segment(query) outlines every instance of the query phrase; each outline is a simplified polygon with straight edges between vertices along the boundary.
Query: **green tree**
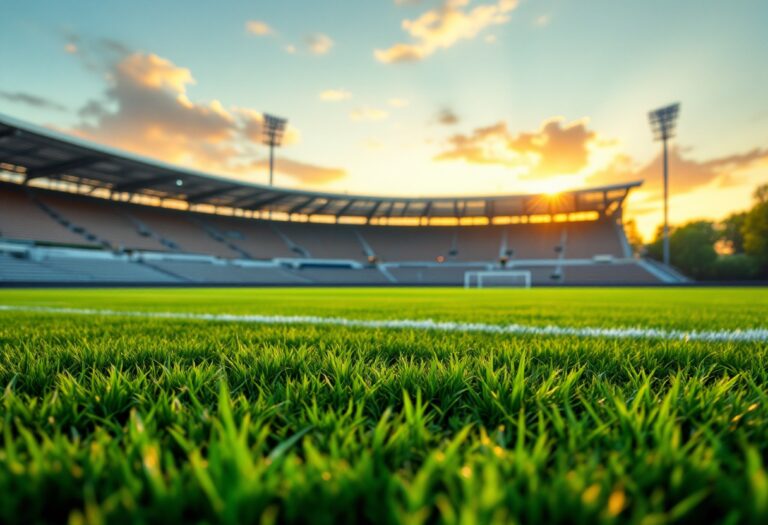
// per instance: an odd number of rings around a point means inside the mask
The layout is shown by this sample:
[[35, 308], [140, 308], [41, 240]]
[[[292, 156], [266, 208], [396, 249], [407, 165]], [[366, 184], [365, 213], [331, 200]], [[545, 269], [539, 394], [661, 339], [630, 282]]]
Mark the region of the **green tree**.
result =
[[[706, 279], [712, 275], [712, 267], [717, 259], [717, 254], [714, 248], [714, 244], [718, 238], [718, 234], [712, 222], [706, 221], [695, 221], [673, 229], [670, 236], [671, 264], [687, 275], [696, 279]], [[656, 240], [648, 246], [648, 255], [657, 260], [662, 260], [662, 229], [657, 232]]]
[[744, 253], [744, 237], [742, 231], [747, 216], [747, 212], [741, 212], [732, 214], [722, 221], [721, 226], [721, 240], [731, 249], [733, 254], [740, 254]]
[[759, 269], [758, 271], [760, 276], [768, 276], [768, 183], [757, 188], [754, 194], [755, 200], [755, 204], [747, 214], [742, 227], [742, 232], [744, 240], [744, 248], [745, 252], [756, 260]]
[[737, 254], [721, 256], [717, 259], [712, 267], [710, 277], [715, 280], [720, 281], [741, 281], [753, 279], [758, 276], [758, 268], [756, 260], [752, 257], [743, 253]]

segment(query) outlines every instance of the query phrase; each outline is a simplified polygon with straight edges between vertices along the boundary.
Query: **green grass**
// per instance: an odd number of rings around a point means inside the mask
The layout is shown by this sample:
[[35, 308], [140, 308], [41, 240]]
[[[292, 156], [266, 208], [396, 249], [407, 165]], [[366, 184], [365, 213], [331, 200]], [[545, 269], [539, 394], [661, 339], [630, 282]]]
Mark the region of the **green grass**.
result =
[[[768, 343], [731, 343], [512, 336], [294, 325], [285, 326], [0, 311], [0, 387], [4, 388], [0, 421], [0, 522], [142, 523], [197, 522], [252, 523], [436, 523], [768, 523]], [[0, 304], [136, 310], [316, 315], [376, 319], [408, 318], [574, 326], [646, 326], [686, 329], [762, 328], [768, 324], [768, 293], [746, 289], [555, 289], [467, 291], [448, 289], [196, 289], [192, 290], [0, 290]]]

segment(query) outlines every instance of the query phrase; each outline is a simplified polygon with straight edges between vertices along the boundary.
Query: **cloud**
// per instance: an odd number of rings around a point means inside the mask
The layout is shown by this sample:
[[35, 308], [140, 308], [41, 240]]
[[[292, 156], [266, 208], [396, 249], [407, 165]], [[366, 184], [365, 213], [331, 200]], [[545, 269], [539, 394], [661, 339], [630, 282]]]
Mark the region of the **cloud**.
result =
[[484, 41], [489, 44], [493, 44], [497, 42], [497, 36], [493, 34], [491, 34], [484, 37]]
[[392, 107], [399, 108], [407, 107], [410, 103], [409, 100], [401, 98], [392, 98], [388, 100], [388, 104]]
[[[726, 187], [743, 182], [739, 177], [739, 173], [761, 164], [768, 166], [768, 148], [758, 148], [742, 153], [724, 156], [702, 161], [686, 156], [686, 152], [678, 147], [671, 147], [669, 153], [670, 192], [677, 195], [690, 192], [710, 184]], [[586, 182], [591, 185], [601, 185], [616, 184], [636, 180], [645, 180], [642, 190], [647, 200], [657, 201], [663, 192], [663, 157], [661, 152], [648, 163], [639, 166], [631, 157], [624, 154], [617, 154], [607, 167], [590, 175]]]
[[[643, 181], [643, 186], [632, 192], [625, 208], [627, 216], [636, 217], [644, 235], [651, 235], [659, 220], [663, 190], [662, 169], [663, 158], [660, 152], [648, 161], [639, 162], [621, 149], [620, 141], [604, 137], [588, 126], [586, 120], [567, 122], [559, 117], [545, 121], [537, 131], [512, 133], [504, 121], [478, 128], [469, 133], [452, 135], [435, 159], [439, 161], [461, 161], [478, 165], [501, 166], [512, 181], [525, 181], [540, 188], [570, 188], [604, 186]], [[691, 150], [673, 146], [669, 151], [670, 191], [673, 207], [673, 220], [679, 221], [728, 212], [744, 205], [731, 201], [768, 177], [768, 146], [707, 159], [696, 158]]]
[[370, 121], [376, 121], [385, 119], [389, 116], [388, 112], [374, 108], [367, 107], [363, 107], [355, 110], [350, 113], [350, 119], [357, 121], [369, 120]]
[[254, 35], [259, 36], [267, 36], [273, 34], [274, 30], [266, 23], [262, 21], [256, 20], [250, 20], [246, 22], [246, 28], [248, 32]]
[[434, 158], [441, 161], [458, 160], [476, 164], [493, 164], [508, 167], [522, 168], [520, 175], [527, 178], [574, 174], [588, 167], [590, 151], [597, 139], [597, 134], [587, 128], [585, 119], [566, 124], [563, 118], [557, 117], [545, 121], [537, 132], [510, 133], [506, 122], [499, 122], [493, 125], [475, 129], [471, 134], [456, 134], [448, 140], [449, 147]]
[[326, 54], [330, 51], [334, 44], [333, 40], [327, 35], [320, 33], [316, 33], [306, 37], [305, 42], [309, 51], [313, 54], [318, 55], [322, 55]]
[[[546, 120], [537, 132], [510, 133], [506, 123], [502, 122], [473, 130], [470, 134], [456, 134], [448, 140], [449, 147], [434, 157], [440, 161], [460, 160], [475, 164], [496, 165], [518, 169], [516, 175], [521, 179], [547, 180], [552, 177], [568, 176], [573, 178], [574, 186], [597, 186], [618, 184], [640, 180], [645, 181], [641, 191], [643, 198], [638, 200], [640, 213], [646, 201], [648, 210], [656, 211], [662, 191], [662, 155], [657, 155], [648, 163], [640, 164], [624, 152], [612, 153], [600, 167], [594, 157], [596, 152], [613, 152], [618, 145], [617, 141], [604, 139], [595, 131], [588, 128], [586, 119], [567, 123], [560, 117]], [[669, 151], [670, 191], [677, 196], [713, 184], [722, 188], [744, 183], [743, 173], [759, 166], [768, 167], [768, 148], [757, 148], [745, 152], [702, 161], [694, 159], [684, 150], [674, 147]]]
[[[108, 85], [103, 97], [89, 101], [77, 112], [83, 120], [71, 131], [85, 138], [144, 155], [202, 170], [228, 174], [247, 178], [264, 167], [264, 151], [260, 145], [264, 118], [262, 113], [252, 109], [233, 106], [226, 107], [219, 101], [200, 102], [189, 99], [187, 89], [196, 82], [191, 71], [155, 54], [132, 52], [119, 59], [104, 72]], [[324, 182], [346, 175], [343, 169], [317, 166], [282, 157], [277, 170], [302, 182]], [[284, 145], [289, 146], [298, 142], [300, 138], [298, 131], [289, 124], [284, 135]]]
[[[293, 160], [280, 156], [275, 159], [275, 171], [288, 175], [297, 180], [307, 183], [323, 184], [344, 178], [347, 174], [345, 169], [337, 168], [322, 167]], [[268, 160], [262, 160], [253, 165], [254, 168], [267, 172], [269, 163]]]
[[289, 54], [295, 54], [296, 52], [297, 51], [295, 46], [291, 44], [284, 46], [284, 48], [285, 52]]
[[490, 26], [503, 24], [509, 21], [509, 13], [517, 7], [517, 0], [499, 0], [469, 8], [470, 0], [443, 0], [441, 6], [423, 13], [415, 19], [407, 19], [402, 22], [402, 28], [410, 36], [411, 42], [397, 43], [387, 49], [374, 51], [374, 55], [377, 60], [384, 63], [419, 61], [431, 55], [439, 49], [449, 48], [461, 40], [472, 40], [482, 31]]
[[102, 76], [108, 68], [118, 60], [130, 54], [131, 50], [129, 46], [118, 40], [111, 38], [105, 38], [85, 39], [78, 34], [68, 31], [64, 31], [61, 35], [65, 42], [64, 48], [67, 53], [78, 58], [85, 68], [92, 72]]
[[[473, 164], [496, 165], [515, 169], [510, 175], [522, 180], [546, 181], [565, 176], [572, 180], [574, 186], [598, 186], [619, 184], [641, 180], [645, 181], [635, 200], [639, 208], [632, 207], [637, 215], [645, 209], [656, 211], [662, 191], [662, 155], [658, 154], [648, 163], [639, 163], [625, 152], [617, 151], [618, 141], [603, 137], [588, 127], [585, 119], [568, 123], [561, 117], [547, 119], [537, 131], [512, 133], [505, 122], [475, 129], [470, 134], [456, 134], [449, 138], [447, 147], [434, 158], [440, 161], [462, 161]], [[742, 176], [749, 170], [764, 166], [768, 169], [768, 148], [757, 148], [741, 153], [704, 160], [693, 159], [688, 151], [673, 146], [669, 151], [670, 191], [678, 196], [709, 185], [724, 187], [744, 184], [748, 177]]]
[[330, 89], [321, 92], [318, 96], [320, 100], [332, 102], [340, 101], [345, 100], [351, 98], [352, 94], [350, 92], [343, 89]]
[[368, 138], [362, 142], [362, 147], [370, 151], [380, 151], [384, 148], [384, 144], [380, 140], [373, 138]]
[[440, 124], [448, 126], [457, 124], [459, 122], [459, 118], [453, 110], [449, 108], [444, 108], [437, 114], [436, 121]]
[[545, 27], [549, 25], [551, 21], [551, 15], [548, 14], [544, 14], [539, 16], [534, 20], [534, 25], [541, 28]]
[[44, 109], [58, 111], [67, 111], [67, 108], [61, 104], [43, 97], [23, 92], [12, 92], [0, 91], [0, 98], [4, 99], [8, 101], [21, 104], [40, 109]]

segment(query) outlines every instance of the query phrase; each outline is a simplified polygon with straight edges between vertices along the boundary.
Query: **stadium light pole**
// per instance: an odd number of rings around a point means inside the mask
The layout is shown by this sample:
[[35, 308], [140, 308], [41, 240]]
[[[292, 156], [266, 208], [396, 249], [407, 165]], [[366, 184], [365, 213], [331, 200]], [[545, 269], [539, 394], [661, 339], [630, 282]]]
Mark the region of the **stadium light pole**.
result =
[[270, 150], [269, 169], [269, 185], [273, 186], [274, 152], [274, 148], [281, 145], [285, 128], [287, 123], [287, 119], [281, 118], [265, 113], [264, 116], [263, 143], [269, 146]]
[[679, 113], [680, 105], [678, 102], [649, 112], [649, 119], [655, 140], [663, 142], [663, 197], [664, 201], [663, 244], [663, 261], [665, 265], [670, 265], [669, 231], [668, 220], [668, 140], [674, 136], [676, 121]]

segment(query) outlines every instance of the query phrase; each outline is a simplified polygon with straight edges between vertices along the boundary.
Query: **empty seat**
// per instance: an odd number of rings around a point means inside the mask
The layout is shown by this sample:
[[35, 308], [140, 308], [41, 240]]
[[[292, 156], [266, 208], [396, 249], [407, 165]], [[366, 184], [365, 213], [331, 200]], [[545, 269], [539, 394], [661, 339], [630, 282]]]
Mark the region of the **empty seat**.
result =
[[287, 236], [291, 241], [308, 252], [312, 258], [365, 260], [367, 255], [357, 236], [354, 225], [335, 225], [312, 223], [291, 223], [287, 222], [276, 225], [277, 229]]
[[176, 276], [185, 281], [199, 283], [285, 284], [295, 284], [309, 282], [281, 268], [273, 267], [244, 267], [227, 264], [215, 264], [204, 261], [152, 261], [147, 264], [162, 271]]
[[57, 195], [50, 192], [38, 192], [38, 198], [48, 206], [76, 225], [94, 234], [100, 239], [109, 243], [114, 249], [123, 250], [168, 251], [166, 247], [155, 238], [150, 235], [142, 235], [136, 224], [129, 219], [125, 212], [125, 205], [100, 199], [88, 199], [73, 195], [65, 194]]
[[206, 215], [199, 219], [219, 232], [228, 243], [232, 244], [254, 259], [270, 259], [278, 257], [299, 257], [300, 253], [292, 251], [290, 247], [269, 222], [258, 220], [224, 216]]
[[70, 230], [48, 214], [29, 197], [24, 188], [11, 184], [0, 184], [0, 237], [9, 239], [30, 240], [52, 243], [80, 245], [92, 244], [76, 233]]
[[160, 237], [171, 242], [180, 251], [191, 253], [209, 254], [227, 258], [234, 258], [240, 255], [222, 242], [212, 237], [210, 233], [200, 224], [193, 221], [193, 215], [185, 212], [140, 206], [132, 206], [128, 211], [130, 216], [138, 220], [149, 228], [153, 232]]

